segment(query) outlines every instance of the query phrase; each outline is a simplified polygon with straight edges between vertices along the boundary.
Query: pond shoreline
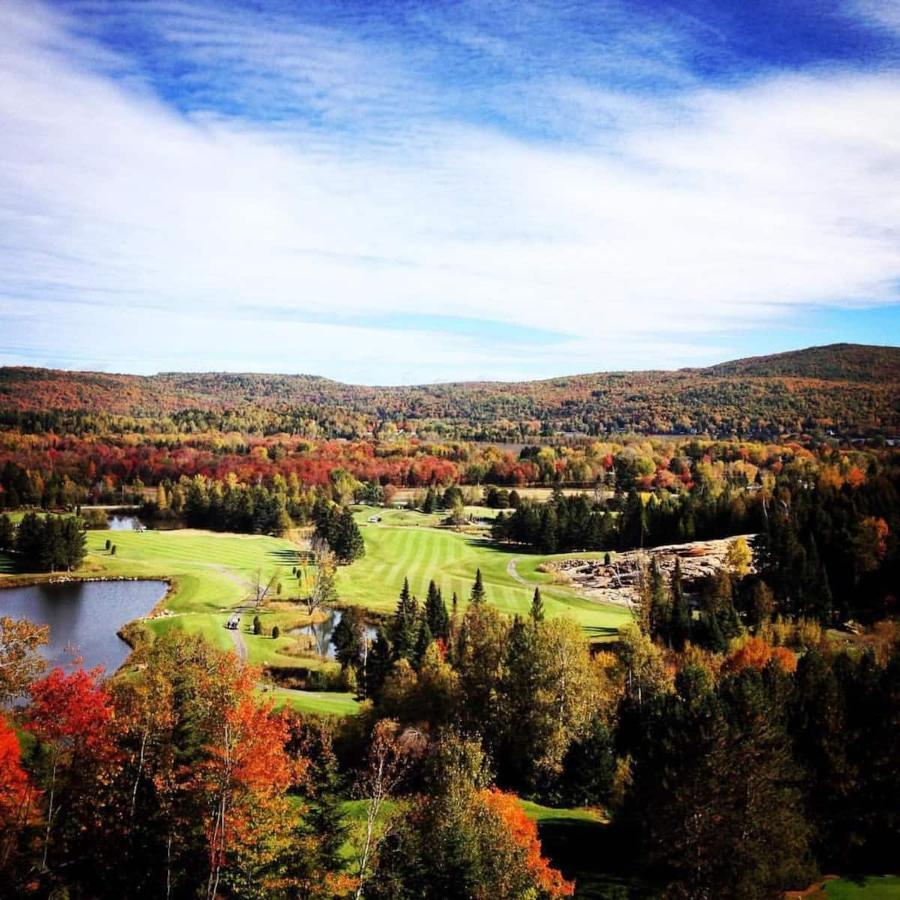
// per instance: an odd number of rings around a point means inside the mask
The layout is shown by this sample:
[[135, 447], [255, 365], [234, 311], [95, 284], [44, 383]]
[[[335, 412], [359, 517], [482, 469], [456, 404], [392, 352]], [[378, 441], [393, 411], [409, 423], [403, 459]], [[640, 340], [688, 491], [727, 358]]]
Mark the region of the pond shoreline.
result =
[[[154, 577], [118, 575], [82, 575], [71, 573], [37, 573], [23, 576], [5, 576], [0, 579], [0, 590], [31, 587], [49, 584], [60, 584], [110, 582], [141, 582], [152, 581], [167, 584], [166, 592], [145, 616], [138, 617], [121, 626], [116, 632], [116, 636], [126, 643], [132, 652], [137, 648], [141, 624], [148, 619], [160, 617], [165, 610], [167, 602], [177, 589], [177, 580], [170, 576], [158, 576]], [[117, 669], [116, 673], [129, 664], [131, 659], [130, 653]]]
[[166, 586], [163, 594], [144, 615], [139, 615], [123, 624], [115, 631], [115, 635], [127, 645], [130, 652], [115, 669], [107, 674], [111, 675], [116, 674], [130, 663], [132, 655], [144, 634], [143, 623], [150, 619], [160, 617], [165, 611], [167, 602], [177, 589], [177, 580], [170, 576], [122, 575], [110, 575], [67, 573], [34, 573], [26, 575], [0, 577], [0, 599], [4, 590], [12, 590], [53, 585], [67, 585], [113, 583], [154, 583]]

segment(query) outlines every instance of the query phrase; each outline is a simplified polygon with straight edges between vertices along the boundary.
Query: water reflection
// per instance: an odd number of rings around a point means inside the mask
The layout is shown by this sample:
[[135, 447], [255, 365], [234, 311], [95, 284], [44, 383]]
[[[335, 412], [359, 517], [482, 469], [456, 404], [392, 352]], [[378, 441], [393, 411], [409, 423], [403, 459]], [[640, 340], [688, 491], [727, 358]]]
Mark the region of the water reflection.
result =
[[[322, 610], [330, 615], [323, 621], [292, 629], [290, 633], [294, 635], [304, 635], [313, 637], [315, 650], [321, 655], [334, 660], [336, 649], [332, 640], [333, 634], [335, 629], [342, 618], [342, 610]], [[374, 640], [378, 630], [370, 626], [365, 626], [366, 639], [370, 641]]]
[[115, 671], [128, 656], [131, 648], [116, 634], [125, 624], [148, 613], [166, 593], [167, 584], [160, 581], [109, 581], [99, 582], [45, 584], [0, 590], [0, 616], [28, 619], [33, 622], [50, 626], [50, 643], [43, 651], [51, 666], [71, 662], [73, 654], [81, 657], [85, 668], [103, 665], [108, 673]]

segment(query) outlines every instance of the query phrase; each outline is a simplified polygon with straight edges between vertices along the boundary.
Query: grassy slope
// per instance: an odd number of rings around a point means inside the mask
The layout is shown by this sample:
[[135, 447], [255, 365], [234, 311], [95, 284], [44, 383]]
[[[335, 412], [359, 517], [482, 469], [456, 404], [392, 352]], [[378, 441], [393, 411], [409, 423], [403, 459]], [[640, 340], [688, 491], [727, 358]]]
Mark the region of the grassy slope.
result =
[[549, 616], [565, 614], [577, 621], [592, 636], [608, 636], [628, 621], [629, 613], [620, 607], [599, 604], [580, 598], [570, 589], [552, 584], [549, 577], [536, 572], [536, 566], [544, 558], [495, 548], [480, 536], [432, 528], [435, 518], [408, 511], [389, 511], [380, 524], [368, 524], [367, 519], [380, 511], [364, 508], [356, 514], [366, 543], [366, 557], [339, 571], [338, 586], [341, 599], [384, 612], [392, 611], [405, 576], [409, 578], [411, 589], [421, 599], [425, 597], [429, 580], [434, 577], [448, 602], [455, 591], [465, 607], [476, 570], [481, 569], [489, 602], [507, 614], [526, 614], [531, 603], [533, 586], [516, 582], [507, 571], [509, 561], [514, 560], [520, 576], [530, 583], [540, 583], [546, 611]]
[[825, 895], [831, 900], [855, 900], [860, 897], [864, 900], [900, 900], [900, 876], [869, 876], [859, 881], [855, 881], [845, 878], [827, 882], [825, 889]]
[[345, 716], [358, 714], [361, 708], [352, 693], [301, 691], [291, 691], [278, 688], [265, 692], [265, 696], [274, 700], [276, 707], [288, 706], [300, 712], [318, 715]]

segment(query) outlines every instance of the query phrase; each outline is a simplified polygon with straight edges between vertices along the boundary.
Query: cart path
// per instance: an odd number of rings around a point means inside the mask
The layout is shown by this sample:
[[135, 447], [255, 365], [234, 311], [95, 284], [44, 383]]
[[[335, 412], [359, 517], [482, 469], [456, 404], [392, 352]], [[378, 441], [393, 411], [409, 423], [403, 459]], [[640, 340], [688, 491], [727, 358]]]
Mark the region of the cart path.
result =
[[247, 663], [247, 647], [239, 627], [238, 629], [230, 630], [235, 646], [235, 650], [242, 665]]
[[508, 561], [506, 572], [514, 580], [519, 583], [526, 586], [531, 586], [531, 583], [525, 580], [518, 572], [516, 565], [518, 558], [513, 558]]

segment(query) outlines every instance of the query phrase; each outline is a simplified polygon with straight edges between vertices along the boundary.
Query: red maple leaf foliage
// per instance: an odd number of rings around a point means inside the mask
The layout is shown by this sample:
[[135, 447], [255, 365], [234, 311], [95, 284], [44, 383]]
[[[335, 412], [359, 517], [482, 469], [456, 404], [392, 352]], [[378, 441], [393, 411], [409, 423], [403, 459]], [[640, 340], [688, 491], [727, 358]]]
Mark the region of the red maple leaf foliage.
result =
[[29, 709], [28, 728], [42, 741], [53, 746], [55, 752], [89, 756], [97, 760], [109, 760], [116, 754], [112, 727], [113, 713], [112, 699], [101, 684], [103, 669], [99, 667], [89, 671], [79, 669], [67, 674], [62, 668], [55, 668], [44, 678], [34, 684], [31, 689], [32, 702]]
[[560, 871], [552, 867], [547, 859], [543, 856], [536, 823], [529, 819], [519, 804], [515, 794], [503, 792], [496, 788], [490, 788], [480, 792], [480, 797], [487, 807], [503, 820], [514, 842], [524, 850], [526, 855], [526, 863], [536, 882], [550, 897], [568, 897], [574, 894], [575, 884], [564, 878]]
[[21, 765], [21, 748], [15, 731], [5, 719], [0, 716], [0, 832], [6, 833], [20, 826], [27, 815], [35, 794], [28, 775]]

